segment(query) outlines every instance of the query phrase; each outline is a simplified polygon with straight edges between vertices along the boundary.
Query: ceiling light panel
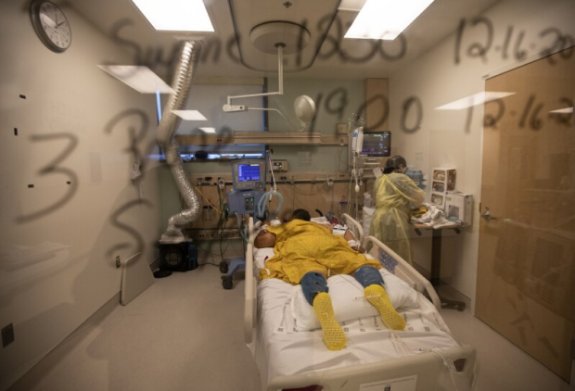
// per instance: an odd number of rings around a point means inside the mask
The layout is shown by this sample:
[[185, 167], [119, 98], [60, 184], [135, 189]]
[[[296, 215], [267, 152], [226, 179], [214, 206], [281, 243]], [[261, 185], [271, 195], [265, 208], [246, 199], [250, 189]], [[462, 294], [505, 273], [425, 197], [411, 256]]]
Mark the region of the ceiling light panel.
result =
[[481, 92], [461, 98], [449, 103], [443, 105], [436, 108], [438, 110], [460, 110], [468, 108], [474, 106], [483, 104], [497, 99], [501, 99], [516, 94], [513, 92], [487, 91]]
[[434, 0], [412, 0], [408, 1], [386, 0], [367, 0], [343, 38], [393, 40], [411, 24]]
[[564, 107], [566, 108], [558, 109], [550, 111], [550, 113], [561, 114], [571, 114], [574, 112], [574, 108], [572, 107]]
[[173, 89], [167, 84], [157, 75], [147, 67], [143, 66], [125, 65], [99, 65], [98, 67], [102, 70], [126, 84], [140, 93], [174, 93]]
[[338, 8], [341, 11], [350, 11], [359, 12], [365, 3], [366, 0], [342, 0]]
[[199, 129], [203, 132], [207, 134], [216, 134], [216, 129], [213, 127], [200, 127]]
[[214, 32], [213, 26], [203, 0], [131, 0], [156, 30], [175, 31]]
[[206, 121], [207, 119], [200, 111], [196, 110], [173, 110], [172, 112], [176, 115], [184, 120], [189, 121]]

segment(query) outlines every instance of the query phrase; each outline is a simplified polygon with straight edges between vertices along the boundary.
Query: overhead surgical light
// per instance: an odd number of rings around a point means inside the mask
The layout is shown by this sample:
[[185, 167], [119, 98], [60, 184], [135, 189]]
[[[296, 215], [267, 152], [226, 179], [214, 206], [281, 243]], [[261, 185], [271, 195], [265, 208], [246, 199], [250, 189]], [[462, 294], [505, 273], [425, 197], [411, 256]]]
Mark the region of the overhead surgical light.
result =
[[443, 105], [435, 108], [438, 110], [459, 110], [466, 109], [470, 107], [483, 104], [487, 102], [503, 98], [509, 96], [514, 95], [516, 92], [502, 92], [484, 91], [486, 92], [481, 92], [461, 98], [452, 102]]
[[157, 75], [146, 66], [122, 65], [97, 65], [100, 69], [126, 84], [140, 93], [149, 94], [163, 93], [170, 94], [174, 92], [172, 88], [167, 84]]
[[415, 20], [434, 0], [411, 0], [407, 1], [387, 0], [367, 0], [343, 38], [366, 39], [393, 40]]
[[312, 98], [306, 95], [299, 95], [294, 101], [294, 111], [301, 125], [304, 127], [312, 121], [315, 115], [316, 109], [315, 103]]
[[[260, 107], [250, 107], [244, 104], [233, 104], [232, 100], [270, 96], [280, 96], [284, 94], [283, 81], [283, 56], [287, 53], [295, 53], [301, 50], [308, 42], [310, 38], [310, 32], [303, 26], [292, 22], [282, 21], [272, 21], [270, 22], [265, 22], [255, 26], [250, 33], [250, 38], [255, 47], [265, 53], [277, 53], [278, 85], [278, 90], [270, 92], [232, 96], [228, 96], [226, 103], [222, 108], [224, 112], [239, 112], [249, 110], [274, 111], [287, 120], [284, 114], [276, 108]], [[309, 96], [303, 95], [295, 99], [294, 108], [302, 130], [308, 125], [315, 114], [315, 104]]]
[[131, 0], [156, 30], [177, 31], [215, 32], [203, 0]]
[[[266, 96], [283, 95], [283, 45], [277, 45], [278, 63], [278, 90], [273, 92], [250, 94], [232, 96], [228, 96], [227, 99], [226, 104], [224, 104], [222, 108], [224, 112], [232, 112], [245, 111], [250, 109], [253, 110], [263, 110], [264, 108], [251, 108], [246, 105], [232, 104], [232, 100]], [[272, 110], [274, 109], [266, 108], [264, 110]]]

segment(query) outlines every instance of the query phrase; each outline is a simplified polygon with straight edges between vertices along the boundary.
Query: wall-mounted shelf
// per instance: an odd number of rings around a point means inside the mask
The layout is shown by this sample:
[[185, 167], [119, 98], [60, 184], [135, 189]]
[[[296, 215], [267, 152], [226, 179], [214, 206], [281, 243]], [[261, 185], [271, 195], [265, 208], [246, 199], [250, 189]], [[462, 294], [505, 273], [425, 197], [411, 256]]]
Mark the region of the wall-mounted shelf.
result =
[[215, 135], [175, 135], [176, 141], [181, 145], [214, 145], [237, 144], [258, 144], [281, 145], [337, 145], [344, 146], [348, 144], [348, 139], [347, 135], [337, 134], [326, 134], [319, 132], [287, 132], [255, 131], [234, 131], [229, 134]]

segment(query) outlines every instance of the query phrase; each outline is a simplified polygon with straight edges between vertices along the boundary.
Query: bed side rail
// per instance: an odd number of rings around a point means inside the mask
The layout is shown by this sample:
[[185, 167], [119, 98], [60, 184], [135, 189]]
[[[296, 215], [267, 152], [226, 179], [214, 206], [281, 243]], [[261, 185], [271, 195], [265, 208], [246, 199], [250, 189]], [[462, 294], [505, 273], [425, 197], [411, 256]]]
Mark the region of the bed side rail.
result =
[[245, 261], [246, 261], [245, 268], [244, 297], [244, 335], [245, 341], [248, 346], [253, 345], [254, 341], [256, 314], [256, 285], [257, 287], [256, 277], [254, 273], [254, 261], [253, 257], [254, 241], [256, 233], [254, 227], [253, 218], [249, 216], [248, 225], [248, 239], [246, 248]]
[[450, 348], [390, 359], [378, 362], [360, 365], [354, 365], [338, 368], [306, 372], [289, 376], [278, 376], [270, 380], [267, 386], [267, 391], [274, 391], [315, 385], [322, 386], [324, 390], [353, 391], [366, 389], [396, 389], [419, 391], [469, 390], [473, 390], [476, 374], [476, 352], [474, 348], [468, 345]]
[[360, 223], [348, 214], [344, 213], [341, 215], [344, 222], [348, 227], [355, 237], [356, 240], [363, 245], [365, 240], [363, 227]]
[[441, 302], [437, 293], [430, 282], [411, 265], [396, 253], [383, 243], [373, 236], [369, 235], [366, 240], [368, 244], [372, 244], [371, 248], [369, 252], [374, 258], [379, 259], [383, 251], [397, 262], [393, 270], [390, 270], [389, 265], [383, 264], [387, 269], [406, 282], [415, 289], [428, 296], [436, 308], [441, 309]]

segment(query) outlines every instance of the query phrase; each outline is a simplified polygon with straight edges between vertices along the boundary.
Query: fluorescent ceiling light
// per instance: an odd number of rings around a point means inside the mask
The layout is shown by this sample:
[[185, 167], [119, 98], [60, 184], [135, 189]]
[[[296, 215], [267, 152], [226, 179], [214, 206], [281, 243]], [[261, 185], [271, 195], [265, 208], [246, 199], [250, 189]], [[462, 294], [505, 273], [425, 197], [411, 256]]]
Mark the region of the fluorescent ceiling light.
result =
[[203, 1], [204, 0], [131, 0], [156, 30], [183, 31], [209, 32], [213, 32], [214, 29]]
[[199, 129], [205, 133], [211, 134], [215, 134], [216, 132], [215, 128], [211, 127], [200, 127]]
[[493, 100], [499, 99], [516, 94], [513, 92], [492, 92], [488, 91], [486, 92], [482, 92], [459, 99], [436, 108], [438, 110], [459, 110], [468, 108], [476, 105], [480, 105]]
[[567, 108], [558, 109], [550, 111], [550, 113], [565, 114], [569, 114], [573, 113], [573, 107], [565, 107]]
[[399, 0], [367, 0], [343, 38], [370, 39], [393, 40], [419, 16], [434, 0]]
[[173, 110], [172, 112], [181, 118], [188, 121], [206, 121], [207, 119], [200, 111], [196, 110]]
[[158, 76], [148, 68], [144, 66], [122, 65], [98, 65], [99, 68], [114, 77], [123, 82], [140, 93], [174, 93], [173, 89], [168, 85]]

